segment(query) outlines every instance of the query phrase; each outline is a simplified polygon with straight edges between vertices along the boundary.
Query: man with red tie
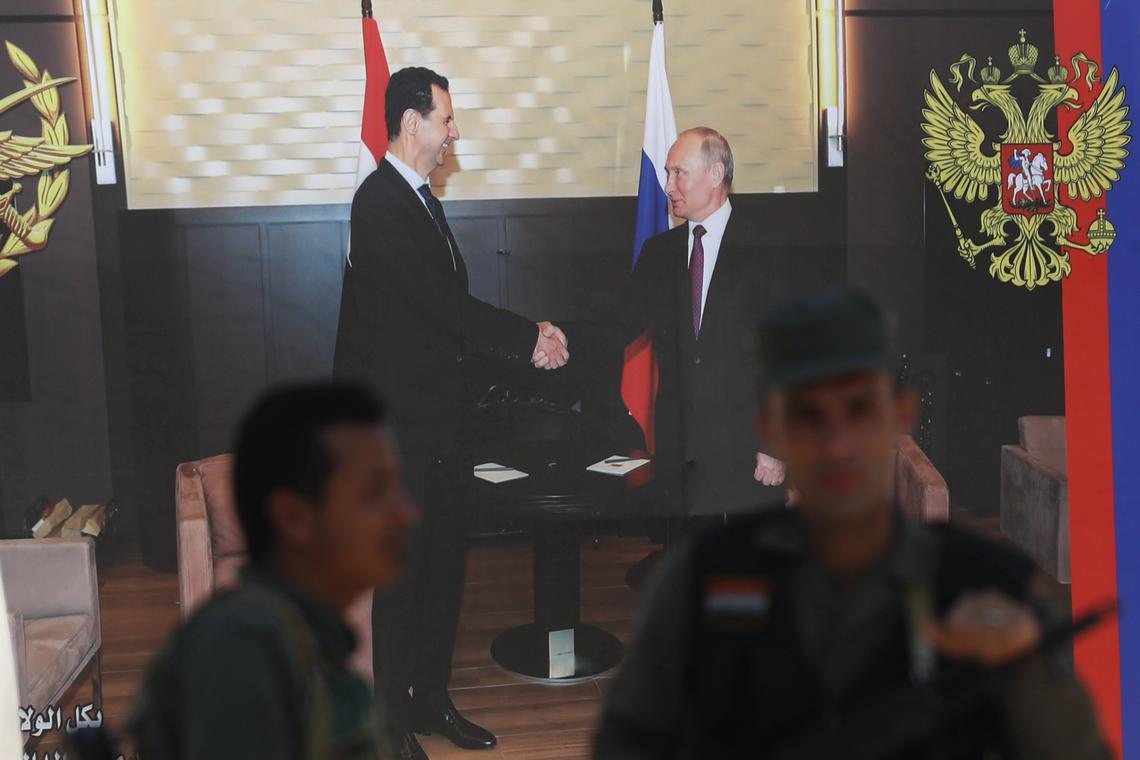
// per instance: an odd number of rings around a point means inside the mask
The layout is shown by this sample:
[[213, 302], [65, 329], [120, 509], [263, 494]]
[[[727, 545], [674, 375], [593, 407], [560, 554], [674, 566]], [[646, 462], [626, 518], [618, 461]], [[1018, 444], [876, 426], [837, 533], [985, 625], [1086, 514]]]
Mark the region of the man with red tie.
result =
[[749, 344], [751, 327], [770, 301], [775, 287], [773, 253], [746, 239], [744, 227], [734, 216], [730, 199], [734, 168], [730, 145], [720, 133], [704, 126], [685, 130], [671, 147], [666, 160], [666, 191], [673, 215], [685, 222], [646, 241], [617, 308], [603, 320], [567, 329], [575, 341], [577, 355], [586, 357], [619, 350], [645, 330], [649, 330], [659, 366], [659, 382], [655, 405], [655, 474], [664, 491], [668, 512], [675, 517], [741, 512], [782, 497], [783, 465], [764, 451], [754, 426], [756, 362]]

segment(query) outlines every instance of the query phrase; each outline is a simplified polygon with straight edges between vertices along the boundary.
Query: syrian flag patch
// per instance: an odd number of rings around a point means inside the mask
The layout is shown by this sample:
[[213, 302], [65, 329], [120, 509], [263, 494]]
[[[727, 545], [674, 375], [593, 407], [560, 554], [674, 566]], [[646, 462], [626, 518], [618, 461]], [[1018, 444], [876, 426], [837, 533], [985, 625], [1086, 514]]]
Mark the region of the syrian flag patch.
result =
[[725, 619], [755, 619], [765, 617], [769, 612], [771, 601], [771, 582], [767, 577], [737, 576], [712, 576], [706, 580], [703, 598], [703, 610], [706, 618]]

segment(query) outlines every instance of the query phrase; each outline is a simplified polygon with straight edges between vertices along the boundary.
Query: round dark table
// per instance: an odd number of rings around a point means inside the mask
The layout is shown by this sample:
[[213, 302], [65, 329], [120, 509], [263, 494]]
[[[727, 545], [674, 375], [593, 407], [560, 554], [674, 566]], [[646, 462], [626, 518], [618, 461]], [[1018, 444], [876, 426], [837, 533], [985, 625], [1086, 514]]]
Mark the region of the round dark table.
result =
[[640, 518], [653, 514], [656, 498], [651, 461], [622, 477], [587, 471], [587, 466], [614, 455], [649, 458], [639, 451], [620, 453], [572, 441], [545, 441], [482, 445], [470, 452], [467, 473], [475, 465], [492, 462], [528, 473], [528, 478], [493, 485], [469, 474], [471, 507], [484, 518], [529, 528], [533, 538], [534, 568], [534, 622], [508, 629], [493, 639], [491, 657], [503, 668], [521, 677], [546, 683], [572, 683], [595, 676], [616, 666], [624, 653], [621, 642], [608, 632], [580, 621], [580, 525], [585, 522]]

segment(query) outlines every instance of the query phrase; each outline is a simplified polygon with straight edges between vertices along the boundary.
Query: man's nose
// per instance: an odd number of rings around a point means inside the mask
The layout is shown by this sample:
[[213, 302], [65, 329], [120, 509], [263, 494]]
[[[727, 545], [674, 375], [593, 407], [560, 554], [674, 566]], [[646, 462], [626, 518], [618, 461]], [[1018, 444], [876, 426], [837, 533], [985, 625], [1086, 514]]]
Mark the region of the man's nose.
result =
[[449, 136], [452, 141], [457, 141], [460, 137], [460, 133], [456, 124], [452, 123], [449, 130]]
[[831, 422], [825, 426], [821, 434], [820, 447], [826, 454], [836, 457], [846, 457], [853, 453], [858, 447], [856, 443], [856, 437], [849, 426], [840, 422]]

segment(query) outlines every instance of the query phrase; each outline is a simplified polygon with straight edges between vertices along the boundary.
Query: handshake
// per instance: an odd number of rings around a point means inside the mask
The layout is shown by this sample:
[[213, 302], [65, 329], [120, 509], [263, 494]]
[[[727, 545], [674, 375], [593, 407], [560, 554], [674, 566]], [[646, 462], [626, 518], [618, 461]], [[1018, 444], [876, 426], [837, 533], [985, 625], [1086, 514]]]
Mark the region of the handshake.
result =
[[532, 364], [535, 368], [548, 370], [557, 369], [565, 365], [569, 361], [568, 341], [564, 332], [558, 327], [547, 321], [537, 323], [539, 334], [531, 359]]

